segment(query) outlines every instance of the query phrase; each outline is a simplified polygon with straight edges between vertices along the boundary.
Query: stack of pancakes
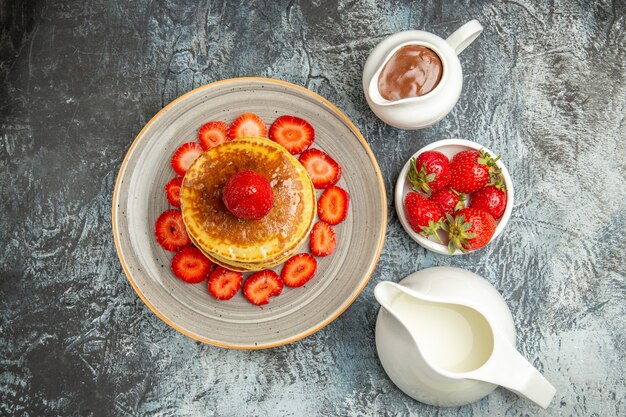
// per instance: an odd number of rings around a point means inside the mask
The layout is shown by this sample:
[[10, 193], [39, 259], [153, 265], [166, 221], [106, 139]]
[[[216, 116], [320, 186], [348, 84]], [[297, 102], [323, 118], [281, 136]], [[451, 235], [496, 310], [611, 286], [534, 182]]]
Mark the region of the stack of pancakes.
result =
[[[242, 272], [263, 270], [277, 265], [285, 261], [297, 251], [307, 237], [316, 214], [315, 189], [304, 167], [284, 148], [268, 139], [257, 137], [247, 137], [230, 141], [210, 149], [197, 158], [184, 177], [181, 192], [181, 206], [184, 222], [191, 240], [210, 260], [229, 269]], [[222, 201], [222, 191], [227, 181], [235, 174], [244, 170], [252, 170], [266, 177], [272, 186], [274, 197], [274, 205], [267, 215], [259, 220], [242, 220], [231, 214]]]

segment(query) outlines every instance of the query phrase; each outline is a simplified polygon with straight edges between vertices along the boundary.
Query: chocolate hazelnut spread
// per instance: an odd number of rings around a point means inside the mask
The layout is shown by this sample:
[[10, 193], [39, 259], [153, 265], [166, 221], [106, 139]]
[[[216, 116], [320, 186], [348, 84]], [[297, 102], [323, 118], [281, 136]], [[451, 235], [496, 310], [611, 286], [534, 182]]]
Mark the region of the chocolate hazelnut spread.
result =
[[391, 101], [405, 98], [422, 96], [430, 92], [437, 86], [441, 79], [443, 71], [443, 66], [440, 58], [434, 51], [426, 47], [418, 45], [407, 45], [397, 50], [385, 65], [379, 75], [378, 80], [378, 88], [382, 97]]

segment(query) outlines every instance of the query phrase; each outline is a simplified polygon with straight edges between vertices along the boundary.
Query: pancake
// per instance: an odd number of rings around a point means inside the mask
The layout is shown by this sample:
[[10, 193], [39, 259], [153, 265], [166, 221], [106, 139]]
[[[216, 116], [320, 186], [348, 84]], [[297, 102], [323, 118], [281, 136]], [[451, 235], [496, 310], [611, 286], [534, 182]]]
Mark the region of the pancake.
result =
[[248, 264], [243, 264], [239, 265], [231, 263], [226, 262], [222, 260], [216, 258], [210, 254], [207, 253], [191, 238], [192, 241], [197, 248], [211, 261], [218, 266], [222, 266], [231, 270], [239, 272], [252, 272], [270, 268], [284, 262], [296, 253], [298, 252], [299, 247], [297, 247], [292, 251], [288, 253], [282, 258], [276, 259], [273, 264], [262, 265]]
[[[196, 246], [212, 261], [230, 269], [241, 271], [256, 271], [269, 268], [281, 263], [297, 251], [307, 237], [316, 214], [315, 189], [304, 167], [283, 147], [266, 138], [248, 137], [230, 141], [210, 149], [197, 158], [185, 175], [181, 190], [181, 209], [188, 234]], [[227, 181], [236, 173], [248, 169], [252, 170], [266, 177], [270, 182], [274, 195], [274, 205], [267, 215], [259, 220], [241, 220], [230, 213], [222, 201], [222, 190]]]

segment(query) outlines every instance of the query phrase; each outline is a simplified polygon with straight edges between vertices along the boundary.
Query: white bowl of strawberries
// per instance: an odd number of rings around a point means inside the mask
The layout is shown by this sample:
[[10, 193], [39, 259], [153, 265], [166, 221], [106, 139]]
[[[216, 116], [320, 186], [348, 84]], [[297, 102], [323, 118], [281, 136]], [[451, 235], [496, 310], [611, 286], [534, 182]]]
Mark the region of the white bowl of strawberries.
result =
[[395, 190], [395, 199], [396, 211], [401, 223], [408, 234], [423, 247], [436, 253], [450, 255], [459, 255], [482, 248], [499, 235], [506, 226], [511, 214], [513, 203], [513, 185], [508, 171], [498, 156], [480, 144], [465, 139], [444, 139], [423, 147], [409, 159], [400, 173]]

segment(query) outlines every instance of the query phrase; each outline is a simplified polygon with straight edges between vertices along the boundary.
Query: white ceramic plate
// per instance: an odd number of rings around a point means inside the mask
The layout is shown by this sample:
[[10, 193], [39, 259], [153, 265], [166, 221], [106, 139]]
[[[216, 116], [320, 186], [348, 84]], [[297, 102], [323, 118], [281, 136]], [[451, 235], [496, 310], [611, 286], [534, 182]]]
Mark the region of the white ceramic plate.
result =
[[[440, 254], [448, 255], [448, 251], [447, 246], [438, 242], [433, 238], [428, 238], [414, 231], [411, 227], [406, 217], [404, 209], [404, 199], [407, 193], [411, 191], [411, 185], [407, 178], [407, 175], [410, 168], [410, 159], [418, 157], [422, 152], [434, 150], [441, 152], [450, 159], [459, 152], [470, 149], [480, 150], [483, 149], [495, 157], [497, 154], [477, 143], [463, 139], [446, 139], [434, 142], [422, 148], [411, 157], [407, 161], [400, 173], [396, 184], [395, 193], [395, 205], [397, 214], [400, 221], [406, 232], [419, 244], [427, 249]], [[507, 204], [504, 214], [497, 222], [496, 230], [490, 242], [494, 240], [504, 229], [510, 217], [513, 205], [513, 199], [514, 195], [512, 182], [508, 171], [500, 159], [495, 164], [501, 169], [507, 190]], [[461, 255], [464, 253], [457, 249], [452, 255]]]
[[[319, 330], [340, 315], [356, 298], [366, 284], [375, 267], [382, 249], [387, 219], [385, 190], [378, 164], [367, 143], [353, 124], [335, 107], [323, 98], [304, 88], [282, 81], [258, 78], [237, 78], [206, 85], [181, 96], [163, 109], [144, 127], [131, 146], [121, 166], [113, 197], [113, 230], [118, 255], [127, 277], [139, 296], [154, 313], [172, 327], [197, 340], [224, 347], [242, 349], [268, 348], [292, 342]], [[337, 235], [337, 249], [331, 256], [318, 259], [318, 269], [315, 277], [302, 288], [285, 288], [282, 294], [263, 307], [251, 305], [240, 292], [230, 301], [218, 301], [209, 295], [206, 284], [185, 284], [174, 276], [169, 267], [173, 253], [165, 251], [157, 244], [153, 235], [154, 224], [159, 214], [169, 208], [163, 189], [165, 185], [175, 174], [170, 165], [170, 158], [180, 144], [196, 139], [199, 127], [209, 120], [222, 120], [229, 123], [244, 112], [256, 113], [269, 125], [280, 115], [287, 114], [299, 116], [309, 121], [317, 132], [314, 146], [328, 153], [342, 165], [343, 173], [339, 185], [350, 193], [350, 207], [347, 219], [335, 228]]]

